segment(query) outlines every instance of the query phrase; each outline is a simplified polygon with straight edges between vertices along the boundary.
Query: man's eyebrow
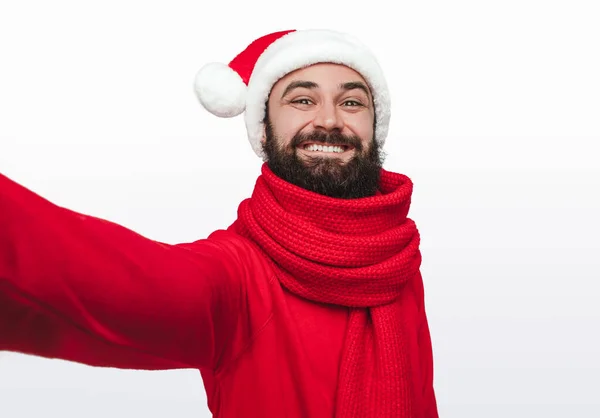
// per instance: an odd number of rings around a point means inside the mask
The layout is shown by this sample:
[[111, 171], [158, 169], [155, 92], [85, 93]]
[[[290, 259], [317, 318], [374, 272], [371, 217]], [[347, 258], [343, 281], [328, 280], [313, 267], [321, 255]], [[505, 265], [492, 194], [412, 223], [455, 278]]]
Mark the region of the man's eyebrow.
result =
[[[281, 97], [283, 98], [293, 90], [299, 88], [314, 89], [319, 87], [317, 83], [310, 81], [301, 80], [297, 80], [290, 83], [285, 89]], [[339, 88], [346, 91], [350, 90], [359, 89], [365, 92], [368, 97], [370, 97], [369, 89], [366, 84], [360, 81], [353, 81], [351, 82], [345, 82], [340, 84]]]
[[290, 83], [285, 89], [281, 97], [283, 98], [293, 90], [297, 88], [301, 88], [312, 89], [319, 87], [317, 83], [310, 81], [298, 80]]
[[368, 88], [363, 82], [357, 81], [354, 81], [350, 82], [342, 83], [339, 85], [340, 89], [346, 90], [350, 90], [359, 89], [364, 91], [368, 98], [369, 97], [370, 97], [369, 89]]

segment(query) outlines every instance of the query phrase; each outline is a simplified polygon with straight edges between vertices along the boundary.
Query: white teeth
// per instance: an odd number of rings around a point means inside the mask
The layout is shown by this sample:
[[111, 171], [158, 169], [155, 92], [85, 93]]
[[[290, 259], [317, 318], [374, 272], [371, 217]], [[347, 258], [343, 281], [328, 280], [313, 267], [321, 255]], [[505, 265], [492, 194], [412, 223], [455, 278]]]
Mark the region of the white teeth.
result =
[[306, 150], [313, 151], [330, 152], [341, 153], [344, 151], [342, 147], [338, 146], [325, 146], [316, 144], [312, 144], [305, 147]]

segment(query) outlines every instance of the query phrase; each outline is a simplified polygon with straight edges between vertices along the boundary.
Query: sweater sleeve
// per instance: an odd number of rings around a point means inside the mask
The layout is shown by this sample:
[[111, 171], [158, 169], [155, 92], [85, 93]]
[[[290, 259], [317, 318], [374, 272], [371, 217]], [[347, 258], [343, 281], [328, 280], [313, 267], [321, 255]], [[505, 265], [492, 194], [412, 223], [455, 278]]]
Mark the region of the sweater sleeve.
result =
[[155, 370], [177, 368], [215, 368], [223, 348], [227, 345], [238, 316], [238, 305], [243, 283], [238, 274], [242, 268], [234, 253], [218, 240], [205, 239], [190, 243], [171, 245], [148, 239], [120, 225], [60, 207], [0, 174], [0, 349], [51, 358], [57, 358], [96, 366]]

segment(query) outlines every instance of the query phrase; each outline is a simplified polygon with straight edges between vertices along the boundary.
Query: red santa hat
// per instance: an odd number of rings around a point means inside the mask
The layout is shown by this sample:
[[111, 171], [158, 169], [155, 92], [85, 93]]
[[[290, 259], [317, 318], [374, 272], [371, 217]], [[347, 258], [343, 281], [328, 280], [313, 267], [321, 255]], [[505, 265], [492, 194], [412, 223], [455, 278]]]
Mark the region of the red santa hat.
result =
[[220, 117], [233, 117], [245, 112], [245, 122], [249, 141], [255, 153], [264, 159], [261, 143], [263, 132], [263, 124], [266, 108], [265, 104], [273, 86], [280, 78], [293, 71], [316, 63], [334, 63], [346, 65], [361, 74], [369, 86], [374, 100], [376, 120], [375, 139], [382, 146], [387, 136], [390, 116], [390, 98], [386, 80], [376, 59], [370, 50], [357, 39], [348, 34], [328, 30], [313, 29], [309, 30], [292, 30], [276, 32], [260, 37], [250, 44], [228, 64], [214, 62], [206, 64], [197, 72], [195, 80], [195, 90], [201, 104], [211, 113]]

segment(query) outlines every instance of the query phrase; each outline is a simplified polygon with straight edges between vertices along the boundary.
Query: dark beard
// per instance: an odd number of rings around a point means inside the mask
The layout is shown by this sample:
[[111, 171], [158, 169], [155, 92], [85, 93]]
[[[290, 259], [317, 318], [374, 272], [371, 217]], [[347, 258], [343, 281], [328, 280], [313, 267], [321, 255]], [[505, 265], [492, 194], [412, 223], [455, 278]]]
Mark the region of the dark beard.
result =
[[[375, 195], [378, 186], [383, 157], [377, 142], [373, 140], [368, 152], [364, 152], [361, 140], [355, 136], [346, 136], [336, 131], [329, 134], [318, 130], [307, 135], [296, 134], [287, 149], [283, 149], [279, 146], [270, 122], [266, 120], [266, 140], [262, 147], [267, 159], [267, 163], [272, 172], [279, 177], [288, 182], [308, 190], [330, 197], [348, 199], [367, 197]], [[337, 158], [331, 157], [310, 157], [303, 161], [297, 154], [297, 146], [304, 141], [311, 141], [329, 144], [341, 144], [355, 147], [355, 155], [345, 164]]]

